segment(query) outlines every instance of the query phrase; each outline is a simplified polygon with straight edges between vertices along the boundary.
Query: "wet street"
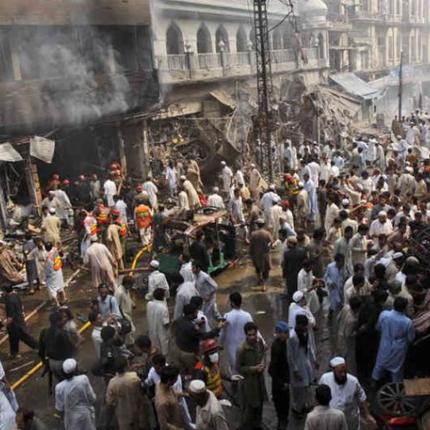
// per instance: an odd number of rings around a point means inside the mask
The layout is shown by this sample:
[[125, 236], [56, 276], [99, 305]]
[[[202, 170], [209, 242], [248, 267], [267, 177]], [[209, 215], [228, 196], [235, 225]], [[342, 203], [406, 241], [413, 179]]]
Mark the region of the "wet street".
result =
[[[222, 313], [229, 310], [228, 296], [232, 291], [239, 291], [243, 296], [243, 309], [251, 313], [265, 340], [270, 345], [274, 335], [274, 325], [277, 319], [287, 319], [287, 303], [283, 294], [283, 282], [279, 265], [278, 252], [272, 251], [272, 270], [267, 290], [263, 293], [260, 287], [256, 287], [256, 280], [252, 266], [247, 258], [239, 259], [232, 267], [227, 269], [216, 277], [219, 287], [217, 295], [218, 307]], [[53, 405], [54, 399], [48, 392], [48, 377], [41, 377], [42, 372], [38, 371], [34, 376], [18, 388], [16, 392], [20, 405], [35, 409], [43, 421], [47, 423], [52, 430], [61, 429], [61, 423], [55, 412]], [[71, 308], [79, 325], [86, 321], [90, 300], [96, 295], [91, 289], [88, 275], [84, 273], [67, 289]], [[7, 343], [3, 343], [0, 352], [0, 358], [8, 370], [8, 378], [13, 383], [17, 380], [32, 367], [31, 362], [36, 364], [38, 360], [36, 354], [22, 345], [22, 359], [12, 363], [6, 359], [8, 350]], [[328, 333], [322, 331], [317, 332], [317, 339], [320, 367], [318, 375], [326, 371], [331, 353]], [[90, 338], [91, 328], [83, 334], [84, 339], [80, 352], [80, 363], [83, 368], [90, 369], [94, 361], [94, 349]], [[29, 321], [29, 330], [31, 334], [37, 337], [41, 329], [48, 326], [49, 308], [46, 307]], [[138, 334], [146, 333], [145, 300], [137, 297], [137, 306], [134, 314]], [[265, 403], [264, 424], [266, 429], [276, 429], [276, 417], [272, 402]], [[42, 291], [37, 296], [23, 297], [27, 313], [33, 309], [45, 298]], [[89, 377], [100, 400], [103, 396], [103, 382], [88, 372]], [[238, 409], [234, 407], [227, 411], [229, 422], [233, 422], [238, 413]], [[288, 430], [302, 430], [304, 422], [297, 422], [291, 421]], [[270, 394], [270, 377], [267, 375], [267, 389]]]

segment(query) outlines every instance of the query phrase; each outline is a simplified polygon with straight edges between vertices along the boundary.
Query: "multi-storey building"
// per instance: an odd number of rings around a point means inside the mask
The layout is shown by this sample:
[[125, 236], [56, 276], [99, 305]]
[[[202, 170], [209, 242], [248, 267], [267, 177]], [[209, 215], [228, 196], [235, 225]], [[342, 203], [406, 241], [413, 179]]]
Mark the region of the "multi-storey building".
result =
[[369, 83], [375, 89], [380, 90], [380, 97], [374, 101], [374, 113], [384, 114], [387, 120], [398, 112], [398, 104], [399, 66], [403, 55], [404, 74], [403, 103], [402, 115], [405, 115], [418, 106], [429, 110], [430, 83], [428, 79], [430, 39], [429, 0], [358, 0], [347, 2], [340, 0], [327, 0], [328, 9], [330, 66], [331, 73], [354, 72]]
[[[35, 135], [48, 136], [57, 142], [53, 166], [37, 163], [41, 176], [45, 177], [60, 168], [63, 174], [74, 176], [83, 171], [102, 171], [111, 160], [119, 158], [134, 176], [143, 177], [148, 161], [152, 134], [150, 125], [163, 119], [191, 115], [204, 117], [210, 112], [212, 117], [222, 115], [222, 104], [235, 108], [237, 96], [243, 88], [255, 100], [255, 52], [252, 0], [126, 0], [13, 0], [0, 2], [0, 134], [2, 142], [23, 143], [19, 147], [29, 164], [28, 137]], [[286, 83], [297, 79], [306, 84], [315, 84], [326, 78], [328, 71], [328, 37], [326, 17], [327, 7], [321, 0], [301, 0], [293, 11], [286, 0], [270, 1], [268, 9], [271, 46], [271, 57], [275, 97], [281, 97]]]
[[430, 46], [429, 41], [429, 0], [362, 0], [349, 3], [338, 0], [327, 0], [329, 12], [328, 16], [330, 28], [329, 32], [330, 44], [330, 69], [338, 71], [349, 70], [359, 71], [370, 79], [374, 79], [382, 76], [400, 63], [400, 56], [403, 51], [403, 63], [417, 66], [428, 63]]

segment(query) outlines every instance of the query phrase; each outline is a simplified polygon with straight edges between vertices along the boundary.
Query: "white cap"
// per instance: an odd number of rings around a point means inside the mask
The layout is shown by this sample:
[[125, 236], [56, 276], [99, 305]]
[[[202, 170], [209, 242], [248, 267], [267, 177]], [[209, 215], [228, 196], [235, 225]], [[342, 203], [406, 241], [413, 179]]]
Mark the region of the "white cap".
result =
[[349, 199], [346, 199], [346, 198], [342, 200], [342, 205], [344, 206], [348, 206], [350, 203]]
[[252, 165], [249, 167], [254, 168], [257, 166], [255, 164], [250, 164]]
[[56, 213], [56, 209], [52, 207], [49, 209], [49, 213], [51, 214], [55, 214]]
[[275, 184], [270, 184], [269, 186], [269, 190], [270, 190], [274, 191], [276, 188]]
[[392, 257], [394, 259], [404, 258], [402, 257], [404, 256], [402, 252], [395, 252]]
[[387, 212], [385, 211], [381, 211], [378, 213], [378, 217], [383, 216], [387, 216]]
[[186, 180], [186, 176], [182, 175], [180, 178], [180, 180], [185, 181]]
[[405, 168], [406, 172], [411, 173], [413, 173], [413, 168], [411, 167], [407, 167]]
[[206, 392], [206, 386], [204, 382], [200, 380], [192, 380], [190, 383], [189, 387], [189, 391], [192, 393], [197, 394], [201, 394]]
[[76, 370], [77, 366], [77, 362], [75, 359], [71, 358], [64, 360], [62, 367], [65, 374], [70, 374], [74, 372]]
[[226, 166], [226, 162], [225, 161], [221, 161], [221, 165]]
[[297, 184], [298, 188], [304, 188], [304, 185], [302, 181], [301, 181]]
[[346, 363], [344, 358], [339, 356], [337, 356], [330, 360], [330, 365], [333, 369], [334, 368], [340, 365], [345, 365]]
[[158, 269], [160, 264], [159, 261], [154, 259], [154, 261], [153, 259], [150, 263], [150, 266], [155, 269]]
[[297, 303], [301, 301], [304, 297], [304, 295], [302, 291], [297, 291], [293, 294], [293, 298], [292, 296], [294, 302]]
[[219, 189], [216, 185], [214, 188], [213, 186], [213, 191], [214, 193], [218, 193], [219, 191]]

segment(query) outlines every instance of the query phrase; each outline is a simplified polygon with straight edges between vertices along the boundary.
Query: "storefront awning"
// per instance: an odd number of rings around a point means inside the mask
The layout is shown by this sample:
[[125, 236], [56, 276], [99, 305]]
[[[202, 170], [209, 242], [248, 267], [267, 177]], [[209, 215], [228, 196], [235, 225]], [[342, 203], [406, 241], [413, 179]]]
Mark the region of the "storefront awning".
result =
[[366, 82], [353, 73], [339, 73], [330, 76], [330, 78], [333, 82], [341, 87], [348, 93], [361, 98], [365, 100], [369, 100], [377, 98], [381, 93]]

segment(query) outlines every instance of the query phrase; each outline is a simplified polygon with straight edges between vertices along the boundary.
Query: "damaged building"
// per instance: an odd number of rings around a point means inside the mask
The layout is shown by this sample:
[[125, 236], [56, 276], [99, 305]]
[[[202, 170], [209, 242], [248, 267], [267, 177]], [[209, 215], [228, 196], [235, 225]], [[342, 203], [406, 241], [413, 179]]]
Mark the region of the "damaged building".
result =
[[[121, 2], [113, 0], [13, 0], [0, 4], [0, 91], [2, 102], [0, 109], [0, 139], [14, 147], [29, 145], [30, 139], [35, 136], [47, 137], [56, 143], [52, 164], [43, 163], [24, 150], [23, 158], [32, 168], [19, 170], [21, 161], [15, 163], [16, 176], [4, 171], [4, 178], [14, 177], [21, 185], [37, 179], [44, 183], [50, 175], [59, 171], [62, 177], [74, 178], [83, 173], [104, 174], [111, 161], [119, 161], [130, 176], [140, 180], [147, 173], [153, 159], [163, 158], [168, 146], [177, 145], [175, 149], [183, 154], [193, 154], [208, 162], [218, 156], [233, 159], [246, 147], [256, 105], [256, 83], [255, 36], [249, 6], [246, 0], [214, 1], [129, 0]], [[271, 3], [268, 10], [273, 80], [277, 99], [281, 101], [292, 81], [312, 87], [328, 78], [328, 29], [326, 20], [327, 6], [320, 0], [304, 0], [291, 7], [289, 3]], [[40, 198], [27, 189], [25, 193], [33, 204], [40, 205]]]

